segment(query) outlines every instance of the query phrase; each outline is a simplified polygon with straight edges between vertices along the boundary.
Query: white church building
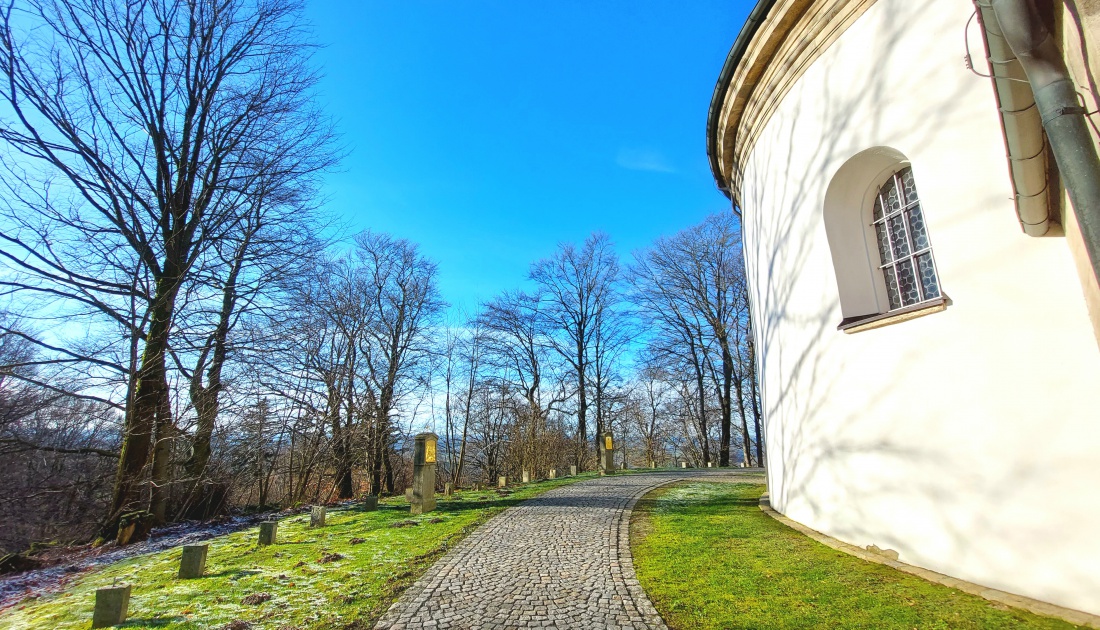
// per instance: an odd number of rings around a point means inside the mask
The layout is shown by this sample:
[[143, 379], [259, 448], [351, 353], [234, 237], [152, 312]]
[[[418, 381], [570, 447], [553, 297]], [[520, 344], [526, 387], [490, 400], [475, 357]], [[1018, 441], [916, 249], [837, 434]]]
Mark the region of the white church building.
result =
[[850, 544], [896, 550], [901, 561], [989, 587], [1100, 615], [1100, 173], [1096, 171], [1100, 0], [759, 0], [721, 71], [708, 118], [708, 151], [716, 181], [741, 215], [766, 425], [768, 487], [773, 508], [791, 519]]

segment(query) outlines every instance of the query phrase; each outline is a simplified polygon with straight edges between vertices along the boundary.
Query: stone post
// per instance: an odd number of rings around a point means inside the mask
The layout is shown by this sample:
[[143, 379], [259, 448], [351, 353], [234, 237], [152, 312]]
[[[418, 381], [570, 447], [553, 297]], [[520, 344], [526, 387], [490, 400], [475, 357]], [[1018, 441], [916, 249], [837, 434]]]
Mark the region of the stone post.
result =
[[259, 530], [259, 545], [271, 545], [276, 543], [278, 521], [265, 521], [260, 523]]
[[499, 476], [498, 479], [498, 488], [504, 488], [507, 484], [507, 477], [505, 476]]
[[575, 477], [578, 473], [577, 466], [575, 465], [571, 465], [570, 468], [570, 475]]
[[182, 550], [182, 554], [178, 576], [181, 579], [194, 579], [203, 577], [208, 552], [209, 544], [202, 544], [200, 545], [185, 545]]
[[327, 509], [323, 506], [314, 506], [311, 508], [310, 525], [311, 528], [324, 527], [326, 518]]
[[681, 464], [681, 468], [685, 469], [688, 468], [688, 462], [686, 461], [682, 461]]
[[549, 479], [556, 479], [557, 475], [557, 470], [555, 469], [549, 469]]
[[96, 589], [95, 604], [92, 622], [92, 628], [105, 628], [120, 625], [126, 620], [131, 589], [131, 585], [128, 585]]
[[411, 506], [410, 514], [421, 514], [433, 511], [436, 506], [435, 492], [436, 470], [436, 450], [438, 435], [429, 432], [419, 434], [414, 438], [413, 479]]
[[603, 441], [601, 474], [611, 474], [614, 470], [614, 447], [612, 433], [610, 431], [603, 433]]
[[522, 483], [530, 483], [530, 472], [527, 470], [523, 470], [522, 473]]
[[374, 511], [378, 509], [378, 495], [370, 495], [363, 497], [362, 506], [364, 511]]
[[713, 468], [714, 466], [714, 462], [710, 461], [707, 462], [707, 467], [709, 468]]
[[449, 497], [453, 495], [453, 486], [452, 482], [447, 482], [446, 484], [445, 482], [445, 487], [444, 494]]

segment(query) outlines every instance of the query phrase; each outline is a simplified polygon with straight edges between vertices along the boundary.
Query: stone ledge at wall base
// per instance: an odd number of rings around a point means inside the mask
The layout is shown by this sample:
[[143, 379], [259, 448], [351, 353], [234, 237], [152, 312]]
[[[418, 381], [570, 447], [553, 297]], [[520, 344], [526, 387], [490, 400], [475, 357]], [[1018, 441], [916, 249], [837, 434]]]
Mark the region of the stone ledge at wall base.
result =
[[1100, 616], [983, 586], [903, 562], [895, 558], [897, 552], [872, 545], [865, 549], [844, 542], [810, 528], [775, 511], [770, 505], [769, 495], [765, 493], [759, 499], [759, 507], [765, 514], [779, 522], [824, 545], [867, 561], [888, 566], [905, 573], [1007, 606], [1043, 616], [1057, 618], [1075, 625], [1089, 628], [1100, 629]]
[[123, 585], [97, 589], [95, 597], [95, 604], [91, 628], [105, 628], [120, 625], [126, 621], [131, 590], [131, 585]]
[[363, 497], [361, 502], [361, 506], [364, 511], [374, 511], [378, 509], [378, 499], [379, 499], [377, 495], [368, 495]]
[[183, 545], [178, 576], [179, 579], [197, 579], [203, 577], [209, 548], [209, 544], [202, 544], [200, 545]]
[[323, 506], [312, 506], [310, 517], [310, 528], [317, 528], [325, 526], [327, 509]]
[[264, 521], [259, 524], [259, 532], [258, 545], [271, 545], [276, 544], [278, 523], [277, 521]]

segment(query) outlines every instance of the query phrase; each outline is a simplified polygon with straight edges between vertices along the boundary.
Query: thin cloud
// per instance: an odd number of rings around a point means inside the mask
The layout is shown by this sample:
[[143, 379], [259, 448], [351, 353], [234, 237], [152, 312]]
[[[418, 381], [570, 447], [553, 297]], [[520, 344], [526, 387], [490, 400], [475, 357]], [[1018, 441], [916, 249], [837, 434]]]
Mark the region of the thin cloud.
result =
[[630, 170], [666, 173], [674, 173], [675, 169], [660, 151], [648, 149], [637, 149], [623, 148], [618, 151], [616, 158], [616, 163], [619, 167]]

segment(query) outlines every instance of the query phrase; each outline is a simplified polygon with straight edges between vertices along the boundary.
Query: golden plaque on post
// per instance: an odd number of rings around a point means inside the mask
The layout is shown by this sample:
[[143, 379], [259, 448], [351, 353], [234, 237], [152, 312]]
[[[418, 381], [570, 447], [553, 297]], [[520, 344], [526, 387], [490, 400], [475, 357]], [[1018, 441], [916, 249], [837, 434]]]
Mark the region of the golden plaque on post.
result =
[[436, 463], [436, 442], [433, 440], [425, 440], [425, 463]]
[[613, 444], [612, 437], [609, 435], [605, 435], [605, 450], [613, 450]]

